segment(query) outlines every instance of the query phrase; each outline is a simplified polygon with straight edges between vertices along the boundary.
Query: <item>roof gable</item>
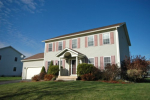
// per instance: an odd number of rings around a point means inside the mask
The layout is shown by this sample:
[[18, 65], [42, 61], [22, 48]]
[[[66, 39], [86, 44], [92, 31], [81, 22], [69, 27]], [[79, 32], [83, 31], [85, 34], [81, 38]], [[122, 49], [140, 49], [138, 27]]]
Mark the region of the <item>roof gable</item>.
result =
[[11, 46], [7, 46], [7, 47], [0, 48], [0, 50], [8, 48], [10, 48], [17, 52], [25, 57], [26, 56]]

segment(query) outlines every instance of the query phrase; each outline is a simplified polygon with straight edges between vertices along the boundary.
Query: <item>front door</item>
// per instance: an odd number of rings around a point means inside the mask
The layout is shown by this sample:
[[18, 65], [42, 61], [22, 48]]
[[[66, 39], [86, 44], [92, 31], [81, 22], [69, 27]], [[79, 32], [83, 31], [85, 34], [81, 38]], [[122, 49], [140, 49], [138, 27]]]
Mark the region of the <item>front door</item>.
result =
[[72, 64], [71, 62], [72, 66], [72, 74], [76, 74], [76, 60], [72, 60]]

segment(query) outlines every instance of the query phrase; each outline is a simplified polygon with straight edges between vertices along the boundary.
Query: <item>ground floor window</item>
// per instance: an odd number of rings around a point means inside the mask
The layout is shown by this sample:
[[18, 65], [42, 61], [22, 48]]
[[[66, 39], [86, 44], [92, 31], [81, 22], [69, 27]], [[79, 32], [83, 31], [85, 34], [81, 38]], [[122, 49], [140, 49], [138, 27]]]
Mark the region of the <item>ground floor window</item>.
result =
[[94, 58], [89, 58], [88, 61], [89, 64], [93, 64], [94, 66]]
[[[60, 61], [60, 66], [62, 66], [62, 61]], [[59, 60], [58, 62], [58, 67], [59, 65]]]
[[14, 66], [13, 71], [16, 71], [16, 67], [15, 68]]
[[109, 64], [110, 66], [111, 62], [110, 57], [104, 57], [104, 67], [105, 67]]

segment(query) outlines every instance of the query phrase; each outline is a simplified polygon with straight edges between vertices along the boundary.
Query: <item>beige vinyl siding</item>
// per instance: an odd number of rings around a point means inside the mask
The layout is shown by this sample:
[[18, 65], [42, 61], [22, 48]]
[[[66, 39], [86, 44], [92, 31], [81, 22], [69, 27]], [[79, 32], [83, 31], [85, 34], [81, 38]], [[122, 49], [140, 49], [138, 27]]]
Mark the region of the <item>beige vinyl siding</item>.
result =
[[[103, 56], [109, 56], [114, 55], [116, 59], [117, 55], [117, 49], [115, 41], [116, 39], [116, 34], [114, 30], [113, 33], [114, 31], [114, 44], [107, 44], [100, 46], [99, 43], [99, 34], [102, 34], [106, 32], [100, 33], [95, 34], [97, 35], [98, 42], [98, 46], [92, 46], [85, 48], [85, 36], [80, 36], [80, 48], [76, 48], [73, 50], [75, 50], [86, 55], [88, 58], [93, 57], [98, 57], [98, 67], [100, 67], [100, 57]], [[57, 58], [56, 55], [56, 54], [60, 52], [61, 51], [56, 51], [54, 52], [50, 52], [46, 53], [45, 51], [44, 61], [53, 60], [59, 60], [58, 56]], [[69, 43], [70, 37], [69, 39], [65, 39], [66, 41], [66, 47], [69, 48]], [[65, 64], [65, 66], [67, 69], [69, 65], [67, 64]], [[117, 64], [117, 62], [119, 61], [115, 60]], [[111, 32], [112, 32], [112, 31], [108, 31]], [[95, 35], [94, 33], [93, 35]], [[88, 34], [87, 36], [89, 36]], [[78, 38], [77, 36], [76, 38]], [[49, 41], [48, 43], [50, 43]]]

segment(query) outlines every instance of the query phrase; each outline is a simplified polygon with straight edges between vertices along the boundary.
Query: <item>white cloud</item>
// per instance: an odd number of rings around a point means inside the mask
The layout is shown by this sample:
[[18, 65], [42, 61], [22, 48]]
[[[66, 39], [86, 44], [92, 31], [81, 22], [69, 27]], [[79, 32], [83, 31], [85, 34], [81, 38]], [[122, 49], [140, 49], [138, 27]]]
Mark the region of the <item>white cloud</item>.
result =
[[0, 8], [4, 7], [3, 6], [3, 2], [0, 1]]
[[20, 0], [30, 8], [34, 10], [35, 8], [36, 10], [36, 6], [37, 4], [32, 0]]
[[8, 46], [8, 44], [4, 42], [1, 42], [0, 40], [0, 48], [2, 48]]
[[34, 54], [24, 51], [19, 51], [26, 56], [25, 58], [29, 57], [33, 55], [34, 55]]

